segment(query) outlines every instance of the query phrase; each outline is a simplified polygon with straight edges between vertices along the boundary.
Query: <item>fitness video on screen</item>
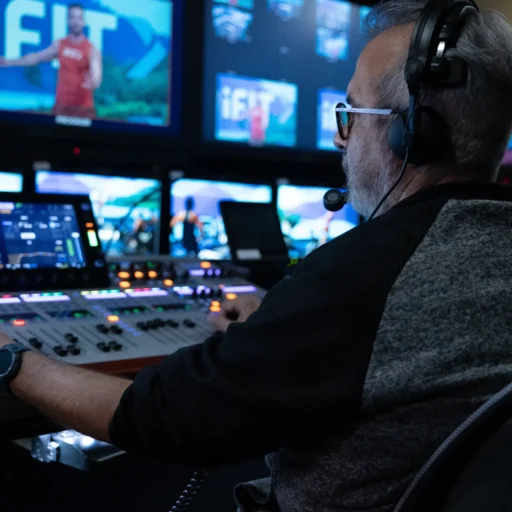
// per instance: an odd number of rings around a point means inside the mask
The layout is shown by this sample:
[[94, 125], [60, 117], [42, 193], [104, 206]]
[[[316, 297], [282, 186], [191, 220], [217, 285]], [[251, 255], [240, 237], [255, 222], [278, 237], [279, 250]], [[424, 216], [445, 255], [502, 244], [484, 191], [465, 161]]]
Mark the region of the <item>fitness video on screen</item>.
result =
[[359, 216], [348, 204], [340, 212], [334, 213], [326, 211], [323, 206], [323, 197], [327, 189], [320, 187], [310, 187], [282, 185], [278, 189], [278, 211], [281, 222], [282, 231], [289, 250], [290, 258], [303, 258], [322, 245], [359, 225]]
[[224, 141], [247, 142], [255, 146], [269, 145], [293, 147], [296, 142], [298, 87], [294, 84], [226, 74], [217, 74], [216, 139]]
[[346, 93], [329, 89], [321, 89], [318, 94], [317, 134], [317, 148], [323, 150], [337, 150], [333, 143], [334, 137], [337, 131], [337, 126], [335, 112], [336, 105], [341, 102], [346, 104]]
[[212, 16], [214, 29], [216, 36], [225, 39], [231, 43], [242, 42], [250, 42], [249, 29], [253, 20], [253, 15], [251, 11], [253, 8], [253, 1], [241, 1], [215, 0], [212, 6]]
[[170, 109], [172, 1], [166, 0], [0, 0], [0, 110], [55, 116], [57, 124], [90, 127], [95, 120], [165, 127], [170, 124]]
[[0, 172], [0, 192], [10, 192], [17, 193], [22, 192], [23, 186], [23, 178], [22, 174], [7, 172]]
[[349, 55], [349, 44], [351, 13], [351, 5], [349, 2], [336, 0], [317, 0], [317, 54], [331, 61], [347, 60]]
[[[104, 251], [108, 251], [108, 256], [133, 255], [147, 255], [157, 253], [159, 235], [161, 191], [161, 183], [157, 180], [69, 173], [38, 171], [36, 175], [36, 192], [41, 193], [74, 194], [82, 194], [90, 196], [98, 226], [99, 237]], [[145, 196], [149, 196], [142, 203], [132, 210], [133, 206]], [[120, 222], [129, 214], [129, 218], [119, 227]]]
[[288, 21], [298, 17], [302, 13], [304, 2], [304, 0], [267, 0], [268, 9], [276, 15], [283, 21]]
[[264, 203], [269, 203], [272, 199], [271, 186], [190, 179], [180, 179], [171, 185], [171, 219], [170, 230], [171, 256], [176, 257], [197, 257], [208, 260], [223, 260], [230, 259], [230, 251], [219, 205], [219, 201], [230, 201]]

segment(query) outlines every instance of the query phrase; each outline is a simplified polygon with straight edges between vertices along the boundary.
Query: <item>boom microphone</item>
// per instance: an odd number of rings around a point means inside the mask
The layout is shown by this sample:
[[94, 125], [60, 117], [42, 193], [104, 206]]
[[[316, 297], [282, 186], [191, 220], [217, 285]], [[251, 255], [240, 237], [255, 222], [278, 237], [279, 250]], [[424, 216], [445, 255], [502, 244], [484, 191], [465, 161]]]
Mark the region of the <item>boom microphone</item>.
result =
[[331, 189], [326, 192], [323, 199], [324, 208], [328, 211], [333, 212], [337, 212], [341, 210], [347, 204], [348, 200], [348, 192], [343, 192], [337, 189]]

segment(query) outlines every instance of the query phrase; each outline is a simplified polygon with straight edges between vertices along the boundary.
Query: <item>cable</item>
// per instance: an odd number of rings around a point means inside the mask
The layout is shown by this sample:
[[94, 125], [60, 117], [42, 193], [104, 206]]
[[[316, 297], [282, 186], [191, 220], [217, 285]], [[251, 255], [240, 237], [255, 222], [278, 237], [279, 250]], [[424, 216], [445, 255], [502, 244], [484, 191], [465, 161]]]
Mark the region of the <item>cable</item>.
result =
[[195, 471], [186, 487], [178, 498], [175, 503], [172, 507], [170, 512], [185, 512], [197, 495], [201, 489], [203, 485], [205, 480], [208, 475], [206, 471], [201, 469], [202, 470]]
[[141, 204], [152, 197], [154, 195], [163, 191], [161, 186], [155, 188], [141, 198], [132, 205], [129, 210], [126, 216], [121, 219], [119, 223], [115, 226], [113, 230], [110, 238], [108, 241], [104, 251], [105, 255], [107, 255], [113, 242], [115, 233], [119, 231], [119, 232], [126, 222], [130, 217], [134, 210]]
[[407, 149], [405, 158], [403, 166], [401, 170], [398, 178], [390, 190], [386, 194], [379, 203], [368, 220], [368, 222], [372, 220], [378, 212], [384, 203], [389, 197], [396, 188], [402, 179], [405, 173], [408, 164], [409, 158], [409, 149]]

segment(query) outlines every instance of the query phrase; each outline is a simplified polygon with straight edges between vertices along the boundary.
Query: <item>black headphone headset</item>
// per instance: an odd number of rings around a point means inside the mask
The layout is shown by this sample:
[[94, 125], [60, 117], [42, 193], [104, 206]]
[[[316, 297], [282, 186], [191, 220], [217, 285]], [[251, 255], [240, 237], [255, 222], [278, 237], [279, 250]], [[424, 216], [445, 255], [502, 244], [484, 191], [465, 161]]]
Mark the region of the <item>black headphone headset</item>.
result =
[[426, 88], [445, 88], [461, 86], [466, 83], [468, 71], [466, 63], [458, 58], [446, 56], [446, 52], [456, 46], [464, 24], [469, 16], [479, 13], [479, 9], [474, 0], [431, 0], [424, 8], [415, 26], [405, 67], [405, 78], [409, 91], [409, 109], [392, 122], [389, 133], [389, 145], [395, 156], [401, 160], [408, 158], [408, 163], [420, 165], [454, 156], [447, 125], [443, 118], [434, 108], [420, 106], [421, 95]]

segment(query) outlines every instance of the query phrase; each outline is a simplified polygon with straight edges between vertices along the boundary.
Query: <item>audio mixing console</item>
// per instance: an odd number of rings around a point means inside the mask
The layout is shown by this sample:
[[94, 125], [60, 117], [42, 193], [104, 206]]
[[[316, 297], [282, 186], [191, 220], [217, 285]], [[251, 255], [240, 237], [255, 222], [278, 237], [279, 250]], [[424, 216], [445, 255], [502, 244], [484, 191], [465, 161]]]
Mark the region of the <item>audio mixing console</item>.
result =
[[[14, 292], [0, 294], [0, 328], [12, 338], [49, 356], [111, 373], [128, 373], [136, 371], [157, 358], [168, 355], [182, 347], [203, 341], [213, 333], [207, 318], [209, 313], [219, 312], [221, 301], [233, 299], [242, 294], [252, 293], [262, 296], [263, 291], [239, 278], [224, 277], [221, 268], [208, 264], [189, 263], [183, 264], [163, 258], [144, 263], [144, 268], [154, 277], [149, 280], [124, 277], [129, 270], [119, 270], [121, 286], [100, 289], [18, 293]], [[162, 276], [154, 276], [151, 269], [171, 266], [177, 274], [175, 280]], [[129, 268], [133, 261], [113, 262], [113, 267], [121, 262], [121, 268]], [[143, 263], [137, 262], [131, 272], [138, 274]], [[211, 270], [215, 277], [203, 274]]]
[[[105, 262], [98, 248], [95, 226], [83, 197], [61, 199], [54, 197], [51, 204], [7, 202], [0, 202], [0, 233], [3, 237], [4, 255], [0, 243], [0, 282], [13, 284], [10, 290], [5, 285], [0, 292], [0, 330], [16, 341], [55, 359], [107, 373], [130, 375], [186, 346], [202, 342], [214, 333], [207, 315], [220, 313], [221, 302], [245, 294], [265, 295], [263, 290], [234, 275], [229, 268], [195, 260], [174, 260], [169, 257], [156, 256], [149, 260], [139, 257], [118, 259]], [[31, 413], [15, 399], [1, 397], [0, 402], [0, 423]], [[77, 276], [73, 283], [83, 283], [81, 288], [65, 289], [70, 275]], [[48, 223], [40, 220], [40, 210], [48, 213]], [[68, 235], [61, 227], [62, 220], [68, 223]], [[57, 202], [66, 200], [69, 206]], [[93, 286], [99, 283], [106, 286]]]

